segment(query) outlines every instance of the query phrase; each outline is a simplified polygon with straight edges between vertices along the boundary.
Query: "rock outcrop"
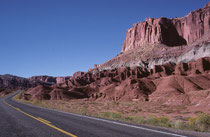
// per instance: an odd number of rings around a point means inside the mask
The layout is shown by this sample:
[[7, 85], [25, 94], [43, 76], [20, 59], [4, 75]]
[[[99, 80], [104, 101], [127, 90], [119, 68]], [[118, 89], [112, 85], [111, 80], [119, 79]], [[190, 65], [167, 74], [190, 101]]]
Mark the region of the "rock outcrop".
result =
[[21, 89], [26, 89], [38, 86], [39, 85], [45, 86], [49, 86], [51, 85], [65, 83], [65, 81], [69, 79], [71, 77], [61, 77], [43, 76], [35, 76], [28, 78], [24, 78], [7, 74], [5, 75], [0, 75], [0, 96], [5, 95], [9, 93], [14, 90]]
[[145, 67], [151, 69], [156, 65], [162, 65], [168, 63], [173, 63], [178, 64], [182, 62], [187, 62], [199, 59], [205, 57], [210, 57], [210, 1], [206, 6], [190, 13], [186, 16], [181, 18], [176, 18], [170, 19], [162, 17], [163, 18], [149, 18], [142, 22], [136, 24], [126, 32], [126, 37], [122, 48], [122, 52], [115, 57], [109, 60], [103, 64], [95, 65], [93, 71], [97, 72], [100, 71], [117, 68], [124, 67], [134, 67], [138, 66], [141, 67]]
[[[206, 41], [202, 42], [187, 46], [169, 47], [163, 46], [165, 45], [160, 45], [153, 47], [151, 46], [152, 50], [148, 49], [151, 47], [148, 47], [146, 51], [141, 51], [143, 50], [138, 48], [131, 50], [119, 55], [104, 63], [96, 66], [95, 64], [95, 68], [91, 71], [96, 72], [106, 70], [123, 67], [137, 67], [135, 66], [151, 69], [153, 69], [155, 65], [163, 65], [167, 63], [171, 63], [178, 64], [183, 62], [187, 63], [187, 62], [199, 59], [199, 58], [210, 57], [210, 41]], [[208, 38], [209, 40], [210, 38], [210, 34]]]
[[125, 42], [124, 40], [122, 51], [123, 52], [139, 47], [143, 48], [142, 49], [146, 48], [147, 44], [157, 44], [155, 43], [163, 44], [169, 46], [179, 46], [183, 45], [190, 44], [201, 38], [206, 34], [209, 33], [210, 27], [210, 1], [206, 6], [190, 13], [186, 16], [181, 18], [176, 18], [170, 19], [162, 17], [157, 19], [153, 18], [148, 18], [143, 22], [138, 23], [136, 24], [131, 28], [127, 30], [126, 35]]
[[[50, 99], [55, 100], [60, 99], [64, 100], [73, 99], [81, 99], [85, 98], [91, 100], [100, 100], [123, 101], [160, 101], [160, 96], [163, 97], [161, 101], [166, 102], [167, 98], [180, 95], [185, 94], [191, 91], [205, 90], [210, 89], [210, 84], [209, 86], [210, 78], [210, 58], [207, 57], [186, 63], [174, 64], [169, 63], [162, 65], [157, 65], [152, 69], [148, 69], [140, 67], [136, 67], [130, 68], [128, 67], [108, 70], [104, 70], [97, 73], [87, 72], [77, 72], [68, 80], [64, 83], [60, 84], [56, 84], [51, 86], [37, 86], [37, 87], [28, 89], [22, 96], [22, 98], [29, 99]], [[182, 102], [177, 99], [176, 103]]]
[[65, 83], [66, 81], [70, 79], [70, 76], [66, 76], [68, 77], [56, 77], [56, 82], [57, 84], [61, 83]]
[[0, 75], [0, 96], [3, 96], [10, 93], [12, 90], [17, 89], [25, 89], [30, 87], [31, 85], [29, 81], [25, 78], [20, 77], [7, 74], [5, 75]]
[[30, 82], [33, 82], [31, 83], [36, 82], [42, 82], [50, 84], [54, 84], [63, 83], [70, 78], [69, 76], [65, 77], [55, 77], [44, 75], [40, 75], [42, 76], [33, 76], [28, 78]]
[[7, 74], [5, 75], [0, 75], [0, 88], [7, 88], [12, 89], [21, 88], [25, 88], [30, 87], [30, 81], [29, 83], [28, 79], [20, 77]]
[[39, 81], [49, 83], [56, 84], [56, 78], [55, 77], [43, 75], [44, 76], [37, 76], [29, 77], [28, 79], [33, 82], [34, 82], [37, 81], [35, 82]]

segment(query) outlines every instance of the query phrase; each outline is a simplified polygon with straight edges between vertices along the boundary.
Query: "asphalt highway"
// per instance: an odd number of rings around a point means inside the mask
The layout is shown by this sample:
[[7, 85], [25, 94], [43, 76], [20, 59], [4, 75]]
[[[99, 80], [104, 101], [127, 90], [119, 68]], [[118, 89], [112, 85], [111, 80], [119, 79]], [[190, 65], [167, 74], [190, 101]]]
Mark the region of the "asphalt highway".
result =
[[184, 132], [180, 133], [176, 131], [158, 128], [141, 125], [134, 124], [130, 124], [116, 121], [109, 120], [75, 114], [63, 112], [34, 106], [18, 102], [12, 99], [12, 98], [17, 92], [10, 95], [4, 97], [0, 99], [0, 137], [178, 137], [193, 136], [192, 134], [188, 134]]

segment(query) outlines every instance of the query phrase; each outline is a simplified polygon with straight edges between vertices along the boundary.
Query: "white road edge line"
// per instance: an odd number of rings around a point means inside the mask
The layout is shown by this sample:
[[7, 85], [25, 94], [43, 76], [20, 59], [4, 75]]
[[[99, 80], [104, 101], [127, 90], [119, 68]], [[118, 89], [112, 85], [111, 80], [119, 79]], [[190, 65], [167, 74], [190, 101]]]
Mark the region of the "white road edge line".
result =
[[14, 100], [15, 99], [11, 99], [17, 103], [19, 103], [30, 106], [42, 109], [44, 109], [48, 110], [62, 113], [76, 116], [80, 117], [89, 118], [87, 119], [92, 119], [105, 122], [119, 125], [133, 128], [145, 130], [153, 132], [160, 133], [164, 134], [169, 135], [180, 137], [188, 137], [186, 136], [173, 133], [166, 132], [152, 129], [141, 127], [133, 125], [130, 125], [126, 124], [113, 121], [106, 120], [104, 119], [96, 118], [88, 116], [77, 114], [72, 113], [68, 112], [61, 111], [48, 108], [40, 107], [41, 106], [36, 106], [29, 104], [28, 104]]

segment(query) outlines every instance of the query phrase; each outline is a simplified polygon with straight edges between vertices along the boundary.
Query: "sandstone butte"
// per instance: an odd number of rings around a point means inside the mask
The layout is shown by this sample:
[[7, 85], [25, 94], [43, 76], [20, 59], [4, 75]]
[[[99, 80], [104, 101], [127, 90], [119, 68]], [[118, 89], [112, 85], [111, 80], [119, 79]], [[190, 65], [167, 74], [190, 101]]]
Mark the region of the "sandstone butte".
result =
[[[205, 43], [208, 43], [210, 39], [210, 3], [204, 6], [204, 7], [190, 13], [184, 17], [180, 18], [175, 18], [169, 19], [164, 17], [158, 18], [148, 18], [143, 22], [135, 24], [131, 28], [127, 30], [125, 39], [122, 48], [121, 53], [112, 59], [104, 63], [105, 64], [95, 65], [94, 68], [99, 70], [110, 69], [121, 67], [128, 67], [139, 66], [152, 68], [156, 65], [160, 65], [165, 63], [172, 62], [177, 63], [182, 62], [186, 62], [191, 60], [195, 60], [209, 55], [208, 44], [206, 47]], [[207, 46], [207, 51], [205, 52], [199, 50], [205, 50]], [[194, 50], [196, 52], [194, 56], [193, 54]]]
[[[144, 101], [157, 102], [167, 104], [196, 104], [203, 105], [207, 107], [210, 105], [210, 38], [210, 2], [202, 8], [190, 13], [186, 17], [169, 19], [165, 18], [149, 18], [142, 22], [136, 24], [131, 28], [127, 30], [121, 53], [112, 59], [103, 64], [97, 65], [92, 69], [87, 72], [76, 72], [70, 77], [57, 78], [46, 76], [37, 76], [22, 80], [20, 83], [28, 82], [29, 86], [26, 87], [21, 84], [13, 88], [23, 87], [28, 88], [21, 94], [21, 98], [28, 100], [38, 99], [41, 100], [59, 100], [82, 99], [96, 101], [106, 100], [115, 101]], [[0, 85], [4, 85], [4, 81], [0, 76]]]
[[210, 12], [209, 8], [210, 4], [209, 2], [205, 7], [189, 13], [187, 16], [180, 18], [175, 18], [169, 19], [164, 17], [158, 18], [148, 18], [143, 22], [137, 23], [133, 25], [133, 27], [127, 30], [125, 40], [123, 44], [122, 51], [123, 52], [139, 47], [143, 47], [147, 45], [148, 44], [156, 44], [154, 43], [164, 44], [168, 46], [179, 46], [189, 44], [191, 44], [197, 40], [203, 37], [204, 35], [209, 33], [210, 25]]

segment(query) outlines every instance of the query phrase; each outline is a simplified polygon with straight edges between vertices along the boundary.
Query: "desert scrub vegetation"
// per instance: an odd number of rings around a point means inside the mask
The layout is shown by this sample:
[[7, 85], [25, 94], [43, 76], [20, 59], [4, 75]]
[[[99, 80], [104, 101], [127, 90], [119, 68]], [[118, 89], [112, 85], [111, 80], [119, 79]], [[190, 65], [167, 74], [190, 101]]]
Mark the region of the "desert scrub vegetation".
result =
[[176, 128], [181, 129], [192, 130], [202, 132], [210, 132], [210, 114], [204, 113], [200, 113], [195, 116], [197, 117], [191, 117], [187, 120], [189, 121], [183, 122], [185, 121], [179, 120], [175, 121], [174, 125], [172, 125]]
[[176, 120], [174, 123], [174, 128], [180, 129], [184, 129], [185, 128], [185, 124], [183, 120]]
[[13, 97], [13, 99], [18, 100], [20, 100], [21, 95], [23, 91], [20, 91], [17, 95]]
[[83, 106], [79, 111], [79, 114], [86, 115], [88, 115], [88, 111], [87, 107]]
[[210, 132], [210, 114], [202, 113], [198, 113], [196, 117], [189, 118], [188, 123], [187, 123], [189, 128], [195, 130], [195, 131], [199, 131], [203, 132], [206, 131]]
[[16, 95], [13, 97], [13, 99], [24, 103], [27, 103], [40, 106], [45, 107], [46, 105], [47, 104], [43, 101], [41, 101], [37, 99], [31, 100], [27, 100], [21, 99], [21, 94], [25, 91], [22, 91], [20, 92]]
[[189, 121], [177, 120], [171, 120], [167, 117], [166, 116], [156, 117], [151, 115], [148, 117], [129, 116], [125, 117], [121, 117], [121, 120], [129, 122], [132, 122], [140, 124], [155, 125], [155, 126], [170, 127], [179, 129], [192, 130], [202, 132], [210, 132], [210, 114], [204, 113], [198, 113], [196, 117], [192, 117], [187, 120]]
[[105, 112], [101, 114], [100, 117], [103, 118], [110, 119], [119, 120], [123, 117], [122, 116], [120, 113], [114, 112]]
[[172, 123], [168, 117], [163, 116], [159, 117], [149, 116], [150, 117], [146, 119], [146, 123], [152, 125], [160, 126], [167, 127], [172, 127]]
[[143, 105], [125, 102], [121, 103], [117, 102], [99, 102], [85, 101], [79, 100], [81, 101], [74, 100], [70, 101], [54, 100], [43, 101], [37, 100], [28, 100], [20, 99], [21, 92], [14, 97], [14, 99], [15, 99], [22, 102], [31, 104], [43, 107], [54, 109], [67, 112], [75, 113], [83, 115], [87, 115], [106, 119], [110, 119], [115, 120], [129, 122], [133, 123], [150, 125], [166, 127], [181, 129], [198, 131], [205, 132], [210, 132], [210, 114], [199, 112], [197, 112], [195, 117], [187, 118], [183, 119], [183, 117], [181, 117], [175, 118], [179, 120], [171, 119], [166, 116], [160, 116], [148, 115], [150, 116], [141, 115], [142, 111], [146, 111], [142, 107]]
[[158, 126], [168, 127], [172, 127], [172, 123], [169, 118], [164, 116], [160, 117], [158, 117], [152, 116], [152, 115], [147, 118], [139, 116], [124, 116], [120, 113], [114, 112], [105, 112], [99, 117], [103, 118], [117, 120], [123, 121], [136, 123], [141, 124], [153, 125]]
[[128, 121], [134, 122], [139, 124], [143, 124], [152, 125], [166, 127], [172, 127], [172, 122], [169, 118], [164, 116], [158, 117], [157, 117], [150, 115], [150, 116], [146, 118], [147, 117], [135, 117], [129, 116], [131, 117], [125, 117], [125, 120]]

